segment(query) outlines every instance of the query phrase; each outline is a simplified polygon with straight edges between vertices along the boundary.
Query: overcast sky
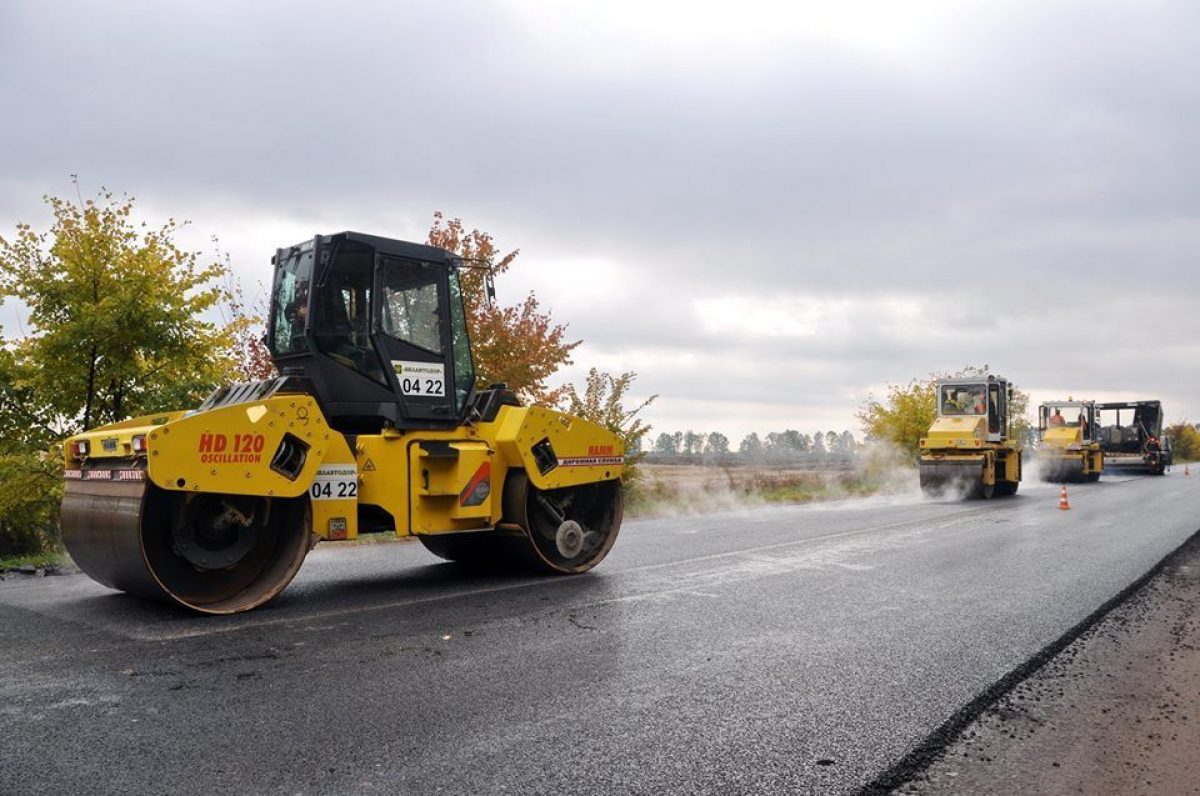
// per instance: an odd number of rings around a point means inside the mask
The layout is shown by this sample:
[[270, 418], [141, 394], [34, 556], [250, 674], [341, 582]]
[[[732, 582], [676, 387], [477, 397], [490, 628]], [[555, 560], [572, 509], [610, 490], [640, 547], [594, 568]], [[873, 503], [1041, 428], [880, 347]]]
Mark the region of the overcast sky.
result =
[[[986, 363], [1041, 399], [1161, 397], [1171, 419], [1200, 419], [1200, 3], [1179, 2], [756, 2], [301, 2], [84, 3], [8, 0], [0, 5], [0, 235], [22, 220], [46, 227], [42, 194], [74, 195], [69, 175], [77, 172], [86, 195], [102, 186], [135, 195], [146, 219], [190, 218], [189, 245], [204, 249], [217, 234], [248, 286], [267, 281], [274, 247], [343, 228], [423, 241], [434, 209], [463, 219], [523, 253], [498, 286], [501, 301], [516, 302], [531, 288], [583, 344], [567, 377], [578, 381], [588, 366], [639, 372], [638, 392], [660, 394], [647, 416], [658, 431], [721, 430], [737, 442], [747, 431], [859, 429], [853, 414], [867, 393], [932, 372]], [[2, 317], [7, 335], [16, 331], [12, 307]]]

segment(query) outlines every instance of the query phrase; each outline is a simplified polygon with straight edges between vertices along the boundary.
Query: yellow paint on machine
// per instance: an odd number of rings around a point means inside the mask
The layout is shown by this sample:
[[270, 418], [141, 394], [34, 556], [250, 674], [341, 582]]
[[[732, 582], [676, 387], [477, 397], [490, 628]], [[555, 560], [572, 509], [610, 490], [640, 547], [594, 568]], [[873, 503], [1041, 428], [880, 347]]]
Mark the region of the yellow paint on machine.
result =
[[[491, 528], [501, 521], [504, 484], [510, 470], [524, 472], [537, 489], [548, 490], [622, 478], [625, 454], [618, 437], [598, 425], [542, 407], [502, 406], [493, 421], [444, 430], [394, 431], [356, 436], [352, 452], [345, 436], [329, 427], [314, 398], [303, 394], [286, 394], [203, 411], [144, 417], [74, 436], [70, 442], [87, 441], [90, 454], [78, 458], [68, 444], [65, 453], [67, 469], [132, 458], [134, 467], [143, 465], [152, 484], [168, 491], [292, 498], [308, 494], [311, 503], [313, 533], [325, 540], [353, 539], [358, 536], [360, 506], [378, 507], [390, 518], [396, 535], [453, 533]], [[288, 441], [304, 443], [305, 456], [293, 473], [272, 463], [277, 454]], [[132, 438], [141, 435], [147, 439], [143, 457], [133, 456]], [[105, 452], [102, 441], [117, 437], [116, 450]], [[534, 450], [545, 451], [541, 461]]]
[[1104, 470], [1104, 455], [1098, 442], [1085, 443], [1083, 439], [1083, 429], [1078, 426], [1049, 426], [1042, 433], [1042, 443], [1038, 454], [1051, 470], [1058, 470], [1064, 465], [1079, 466], [1077, 474], [1081, 477], [1096, 477]]
[[947, 464], [978, 465], [981, 469], [981, 483], [987, 486], [994, 486], [1001, 481], [1018, 483], [1022, 474], [1018, 444], [1012, 440], [996, 443], [987, 440], [987, 416], [964, 416], [939, 416], [933, 422], [926, 436], [919, 443], [921, 464]]
[[[503, 486], [510, 470], [524, 472], [537, 488], [546, 490], [621, 478], [624, 470], [624, 451], [615, 435], [598, 425], [545, 408], [503, 406], [494, 421], [445, 431], [390, 432], [356, 437], [356, 450], [362, 483], [360, 501], [382, 508], [392, 517], [397, 535], [450, 533], [491, 528], [501, 521]], [[531, 450], [543, 443], [558, 459], [583, 458], [597, 447], [616, 452], [610, 463], [587, 466], [553, 466], [544, 471]], [[486, 497], [475, 505], [465, 505], [464, 491], [485, 464], [488, 472]]]

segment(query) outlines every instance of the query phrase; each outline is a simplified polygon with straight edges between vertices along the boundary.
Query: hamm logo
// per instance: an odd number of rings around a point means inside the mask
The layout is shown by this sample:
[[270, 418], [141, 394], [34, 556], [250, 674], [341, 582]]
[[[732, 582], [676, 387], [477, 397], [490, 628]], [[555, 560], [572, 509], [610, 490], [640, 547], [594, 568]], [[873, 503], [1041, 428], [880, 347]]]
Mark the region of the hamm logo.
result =
[[589, 446], [587, 456], [590, 457], [610, 457], [614, 455], [614, 445], [592, 445], [594, 446]]

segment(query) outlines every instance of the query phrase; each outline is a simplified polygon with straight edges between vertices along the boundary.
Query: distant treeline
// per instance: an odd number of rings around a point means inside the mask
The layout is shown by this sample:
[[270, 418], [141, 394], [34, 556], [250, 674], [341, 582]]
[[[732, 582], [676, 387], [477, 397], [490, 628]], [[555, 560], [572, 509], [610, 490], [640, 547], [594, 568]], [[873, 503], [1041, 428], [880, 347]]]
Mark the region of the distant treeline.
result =
[[690, 431], [660, 434], [654, 438], [652, 447], [646, 453], [645, 461], [664, 463], [698, 463], [743, 464], [749, 462], [794, 463], [817, 462], [827, 463], [853, 459], [863, 447], [849, 431], [804, 433], [791, 429], [759, 436], [756, 432], [743, 438], [736, 448], [732, 448], [728, 437], [718, 432], [705, 433]]

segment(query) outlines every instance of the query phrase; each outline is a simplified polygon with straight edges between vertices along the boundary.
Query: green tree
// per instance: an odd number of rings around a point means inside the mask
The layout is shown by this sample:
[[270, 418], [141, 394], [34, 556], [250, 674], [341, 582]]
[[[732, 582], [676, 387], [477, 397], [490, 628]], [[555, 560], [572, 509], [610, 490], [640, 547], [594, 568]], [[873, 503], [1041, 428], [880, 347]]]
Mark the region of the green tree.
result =
[[54, 429], [45, 424], [50, 411], [33, 387], [30, 369], [18, 361], [11, 350], [0, 346], [0, 556], [34, 554], [52, 547], [57, 539], [58, 506], [62, 493], [62, 452], [53, 442], [57, 435]]
[[1192, 462], [1200, 460], [1200, 429], [1189, 422], [1184, 421], [1168, 426], [1167, 433], [1171, 441], [1174, 460], [1180, 462]]
[[654, 451], [660, 453], [673, 455], [678, 453], [678, 447], [674, 435], [664, 432], [659, 434], [654, 443]]
[[228, 295], [219, 285], [226, 272], [223, 264], [201, 265], [196, 254], [180, 250], [173, 241], [182, 224], [171, 220], [157, 229], [135, 221], [133, 201], [102, 191], [95, 200], [75, 202], [46, 196], [54, 221], [45, 233], [20, 223], [12, 240], [0, 237], [0, 299], [18, 298], [28, 313], [29, 334], [17, 340], [0, 339], [0, 555], [40, 552], [56, 543], [58, 510], [62, 489], [62, 438], [78, 430], [158, 410], [193, 406], [227, 375], [232, 364], [231, 349], [238, 323], [220, 324], [204, 319]]
[[565, 411], [600, 425], [621, 438], [626, 448], [626, 480], [632, 480], [638, 476], [637, 465], [644, 457], [642, 441], [652, 429], [638, 415], [658, 398], [654, 394], [635, 406], [625, 406], [629, 391], [636, 377], [634, 372], [626, 372], [616, 376], [591, 368], [586, 378], [582, 395], [574, 385], [566, 385], [562, 407]]
[[460, 218], [446, 220], [441, 212], [435, 212], [427, 243], [453, 252], [463, 257], [467, 266], [460, 274], [464, 303], [470, 331], [477, 386], [482, 388], [494, 383], [503, 383], [527, 400], [549, 405], [557, 405], [566, 395], [566, 387], [549, 388], [548, 380], [561, 368], [572, 363], [570, 354], [581, 342], [566, 340], [566, 325], [556, 323], [549, 313], [542, 311], [535, 293], [531, 292], [519, 303], [507, 306], [487, 301], [489, 278], [505, 273], [519, 254], [519, 248], [502, 255], [490, 234], [476, 229], [468, 232]]
[[933, 382], [936, 376], [926, 380], [912, 380], [907, 385], [888, 384], [886, 398], [881, 401], [869, 395], [856, 415], [862, 424], [864, 434], [870, 439], [888, 442], [908, 451], [915, 457], [919, 450], [919, 441], [927, 432], [936, 414], [936, 400]]
[[18, 360], [29, 364], [30, 385], [52, 413], [49, 422], [66, 431], [120, 420], [140, 413], [192, 405], [221, 380], [231, 364], [227, 352], [231, 345], [230, 331], [202, 318], [225, 297], [219, 282], [225, 271], [221, 264], [200, 265], [196, 254], [183, 251], [173, 242], [181, 224], [172, 219], [156, 229], [134, 222], [132, 199], [118, 199], [104, 190], [97, 199], [76, 203], [54, 197], [45, 197], [55, 219], [48, 232], [37, 232], [28, 224], [19, 224], [14, 240], [0, 239], [0, 290], [22, 301], [28, 309], [32, 334], [14, 344]]
[[739, 446], [739, 453], [746, 455], [747, 457], [754, 458], [761, 456], [763, 449], [763, 443], [756, 432], [752, 432], [743, 439]]
[[708, 455], [723, 455], [729, 453], [729, 441], [726, 436], [718, 432], [712, 432], [707, 435], [704, 446], [704, 453]]
[[771, 453], [777, 458], [786, 458], [808, 452], [811, 446], [811, 441], [808, 436], [793, 429], [787, 429], [782, 432], [771, 432], [767, 434], [765, 449]]

